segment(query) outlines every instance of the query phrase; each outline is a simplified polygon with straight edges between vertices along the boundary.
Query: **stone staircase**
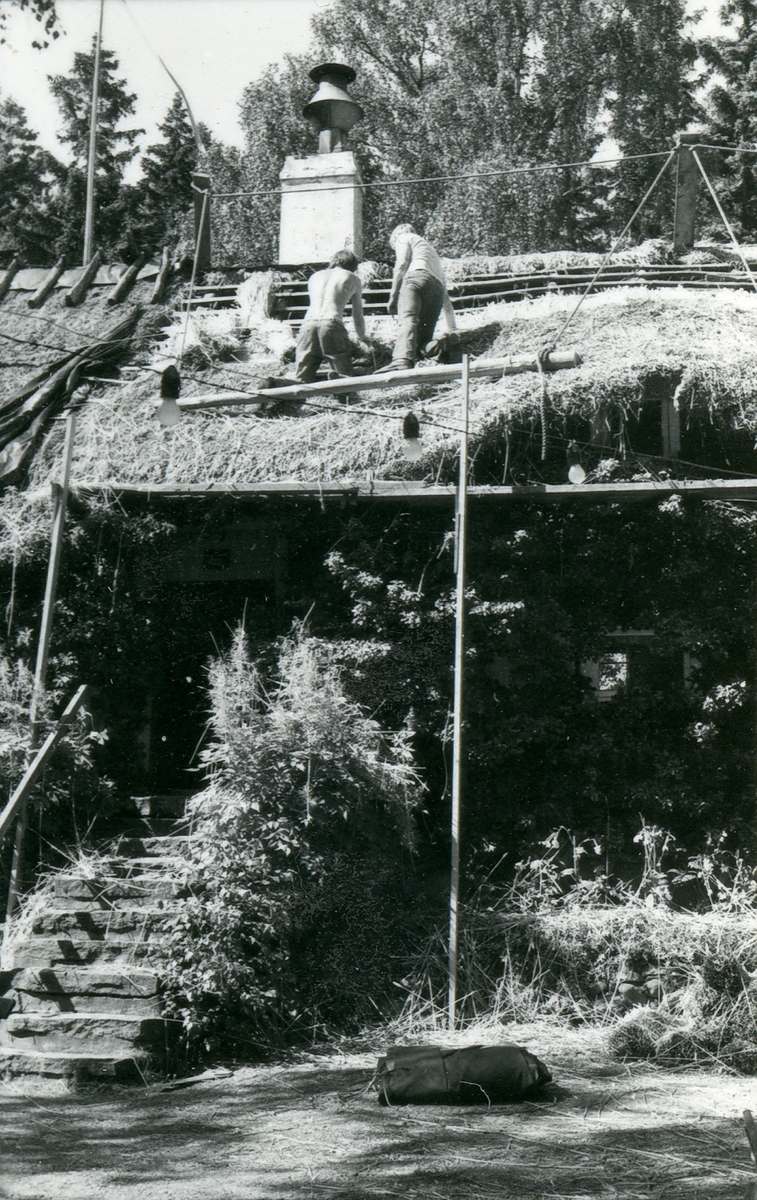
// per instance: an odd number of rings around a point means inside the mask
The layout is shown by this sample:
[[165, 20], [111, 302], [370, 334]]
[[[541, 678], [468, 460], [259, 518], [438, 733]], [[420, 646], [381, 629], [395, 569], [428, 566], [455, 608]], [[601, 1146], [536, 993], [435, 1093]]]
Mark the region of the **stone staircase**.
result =
[[186, 796], [133, 797], [130, 813], [118, 822], [119, 834], [99, 851], [46, 878], [26, 900], [4, 945], [0, 984], [0, 1076], [34, 1075], [72, 1077], [79, 1080], [113, 1078], [124, 1081], [175, 1068], [174, 1055], [181, 1024], [162, 1015], [161, 977], [166, 951], [166, 918], [180, 906], [184, 895], [181, 850], [189, 835], [182, 815]]

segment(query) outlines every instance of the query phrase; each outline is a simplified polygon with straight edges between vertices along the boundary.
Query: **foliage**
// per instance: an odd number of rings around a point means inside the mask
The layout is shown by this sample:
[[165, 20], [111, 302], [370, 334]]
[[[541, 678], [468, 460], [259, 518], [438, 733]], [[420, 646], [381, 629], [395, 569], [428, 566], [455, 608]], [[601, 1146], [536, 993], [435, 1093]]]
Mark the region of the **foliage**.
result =
[[[609, 10], [604, 31], [603, 55], [607, 65], [605, 102], [608, 118], [608, 132], [625, 155], [634, 156], [672, 148], [677, 134], [687, 128], [700, 112], [695, 96], [697, 44], [687, 31], [686, 5], [680, 0], [635, 0]], [[613, 226], [620, 232], [662, 166], [663, 158], [622, 164], [612, 191]], [[664, 182], [638, 219], [634, 234], [638, 237], [653, 237], [669, 231], [674, 192], [673, 173], [669, 171]]]
[[24, 109], [9, 97], [0, 102], [0, 255], [7, 259], [17, 255], [25, 262], [43, 262], [49, 252], [48, 244], [52, 227], [52, 219], [48, 199], [48, 188], [55, 160], [39, 146], [37, 135], [29, 126]]
[[[61, 740], [40, 782], [29, 796], [26, 812], [31, 834], [26, 839], [22, 878], [28, 882], [32, 871], [38, 872], [57, 860], [57, 856], [65, 845], [79, 845], [86, 836], [91, 822], [106, 809], [112, 792], [112, 785], [96, 768], [92, 749], [108, 735], [94, 728], [89, 714], [82, 712]], [[21, 779], [30, 759], [30, 738], [29, 715], [33, 686], [33, 676], [23, 657], [25, 639], [22, 635], [14, 647], [16, 656], [11, 658], [11, 646], [0, 649], [0, 794], [6, 803]], [[69, 655], [60, 655], [51, 663], [53, 683], [40, 699], [38, 745], [53, 727], [55, 715], [68, 700], [79, 682], [72, 673], [73, 664]], [[11, 838], [6, 840], [0, 865], [0, 887], [7, 889]]]
[[[55, 0], [0, 0], [0, 44], [6, 40], [2, 35], [7, 23], [8, 9], [13, 6], [23, 11], [29, 11], [41, 26], [45, 36], [49, 36], [54, 40], [60, 36]], [[39, 42], [35, 40], [31, 43], [36, 49], [41, 49], [48, 45], [47, 41]]]
[[[413, 767], [408, 728], [388, 735], [346, 695], [332, 651], [298, 627], [280, 643], [271, 675], [249, 657], [245, 632], [238, 628], [229, 651], [210, 665], [212, 741], [201, 754], [209, 785], [193, 803], [190, 860], [196, 879], [196, 895], [175, 922], [171, 982], [174, 1004], [182, 1011], [189, 1034], [261, 1047], [289, 1030], [311, 1027], [346, 1000], [354, 1002], [361, 989], [355, 987], [356, 961], [346, 989], [330, 974], [334, 958], [333, 926], [361, 873], [374, 872], [376, 887], [382, 875], [413, 842], [413, 812], [420, 797], [420, 784]], [[381, 944], [372, 934], [376, 923], [393, 926], [399, 913], [383, 899], [375, 907], [359, 956], [376, 963]], [[356, 1013], [340, 1012], [346, 1022]]]
[[149, 146], [141, 158], [142, 179], [129, 190], [128, 203], [131, 214], [127, 236], [131, 258], [142, 250], [154, 251], [167, 243], [192, 236], [189, 216], [193, 206], [192, 174], [197, 168], [198, 153], [192, 129], [181, 94], [177, 92], [159, 129], [163, 140]]
[[[101, 47], [98, 116], [97, 162], [95, 176], [96, 200], [95, 244], [104, 251], [112, 253], [120, 250], [123, 234], [123, 177], [125, 169], [138, 152], [136, 142], [143, 130], [122, 127], [123, 121], [134, 113], [137, 96], [128, 91], [125, 80], [118, 77], [119, 63], [113, 51]], [[50, 88], [64, 122], [60, 140], [70, 149], [72, 159], [69, 166], [59, 168], [57, 188], [58, 233], [55, 244], [56, 252], [75, 262], [80, 258], [86, 201], [86, 184], [96, 39], [90, 53], [75, 52], [73, 67], [69, 74], [50, 77]]]
[[[724, 6], [722, 17], [730, 33], [703, 41], [701, 51], [709, 67], [712, 85], [707, 96], [708, 140], [727, 146], [754, 146], [757, 135], [757, 5], [751, 0], [732, 0]], [[755, 202], [757, 195], [757, 167], [753, 154], [723, 153], [722, 158], [723, 185], [729, 200], [725, 207], [738, 237], [749, 238], [756, 233]]]
[[[299, 114], [309, 95], [307, 69], [315, 58], [347, 62], [358, 71], [351, 90], [366, 112], [350, 136], [365, 182], [418, 178], [427, 182], [365, 191], [366, 256], [383, 261], [387, 256], [386, 236], [393, 225], [406, 219], [427, 231], [447, 254], [605, 245], [614, 225], [620, 229], [660, 166], [656, 159], [606, 173], [567, 167], [556, 173], [447, 184], [433, 177], [518, 169], [554, 162], [590, 161], [606, 133], [628, 154], [663, 150], [694, 115], [694, 44], [686, 31], [684, 7], [678, 0], [639, 0], [618, 10], [594, 0], [565, 0], [546, 6], [523, 0], [433, 0], [429, 2], [338, 0], [313, 20], [313, 52], [306, 58], [288, 58], [281, 69], [272, 68], [245, 92], [241, 116], [247, 142], [243, 167], [249, 189], [274, 189], [285, 154], [314, 153], [314, 145]], [[258, 218], [256, 254], [274, 252], [277, 211], [265, 197], [244, 202], [243, 209]], [[656, 232], [671, 198], [666, 195], [652, 206], [643, 230]]]
[[[489, 1024], [550, 1019], [609, 1028], [609, 1044], [620, 1057], [653, 1058], [662, 1063], [701, 1061], [753, 1072], [757, 1063], [757, 1030], [754, 1019], [757, 971], [753, 932], [757, 870], [715, 845], [706, 859], [691, 860], [685, 872], [661, 868], [675, 841], [661, 829], [645, 825], [634, 840], [641, 849], [641, 865], [634, 883], [606, 875], [602, 846], [592, 838], [580, 841], [564, 827], [555, 831], [517, 867], [515, 879], [505, 887], [483, 886], [461, 911], [459, 976], [460, 1018]], [[427, 1025], [443, 1011], [447, 965], [442, 936], [436, 934], [404, 983], [409, 992], [401, 1025]], [[693, 877], [698, 883], [696, 912], [671, 903], [671, 891], [682, 898]], [[718, 878], [719, 895], [711, 886]]]
[[[753, 570], [757, 522], [727, 504], [587, 507], [478, 509], [469, 529], [465, 696], [464, 852], [471, 868], [485, 873], [506, 851], [508, 858], [564, 820], [582, 837], [603, 835], [612, 864], [624, 854], [640, 812], [695, 851], [724, 826], [747, 845], [752, 841], [754, 658], [751, 630], [756, 601]], [[417, 749], [429, 784], [429, 816], [440, 852], [445, 855], [454, 606], [450, 531], [445, 520], [415, 512], [349, 521], [328, 564], [343, 592], [343, 606], [322, 612], [323, 627], [361, 640], [367, 653], [349, 683], [364, 704], [381, 695], [385, 719], [393, 721], [410, 702], [415, 712]], [[582, 666], [621, 649], [630, 663], [629, 685], [601, 703]], [[389, 648], [372, 655], [376, 642]]]

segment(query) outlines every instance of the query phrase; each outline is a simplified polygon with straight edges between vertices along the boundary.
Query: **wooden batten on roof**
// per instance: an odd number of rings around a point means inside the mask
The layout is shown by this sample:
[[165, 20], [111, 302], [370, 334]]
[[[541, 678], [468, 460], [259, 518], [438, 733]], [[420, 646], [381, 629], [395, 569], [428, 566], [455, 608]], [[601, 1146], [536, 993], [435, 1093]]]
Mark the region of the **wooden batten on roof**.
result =
[[0, 276], [0, 300], [4, 297], [8, 291], [15, 275], [21, 264], [20, 258], [14, 257], [6, 270]]
[[161, 260], [159, 269], [154, 288], [150, 300], [150, 304], [156, 304], [161, 302], [168, 282], [172, 264], [171, 255], [168, 247], [163, 247], [161, 255]]
[[140, 271], [147, 261], [148, 255], [142, 252], [137, 258], [123, 273], [106, 299], [107, 305], [115, 305], [121, 302], [131, 289]]
[[63, 273], [65, 264], [63, 257], [60, 257], [38, 288], [27, 301], [28, 307], [33, 308], [40, 307], [45, 301], [55, 287], [58, 281]]
[[97, 250], [88, 264], [83, 268], [79, 278], [63, 299], [66, 306], [73, 307], [81, 304], [96, 276], [102, 261], [102, 252]]

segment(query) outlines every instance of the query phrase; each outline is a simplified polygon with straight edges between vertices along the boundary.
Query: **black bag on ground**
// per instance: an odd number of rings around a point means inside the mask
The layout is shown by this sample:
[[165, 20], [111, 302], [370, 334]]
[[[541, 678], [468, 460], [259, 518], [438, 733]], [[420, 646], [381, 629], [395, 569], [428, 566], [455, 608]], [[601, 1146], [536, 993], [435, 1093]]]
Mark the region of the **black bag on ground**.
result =
[[443, 1049], [423, 1046], [391, 1047], [378, 1063], [377, 1078], [380, 1104], [387, 1105], [442, 1103], [508, 1103], [526, 1098], [553, 1078], [546, 1066], [530, 1052], [514, 1045], [478, 1046], [457, 1049]]

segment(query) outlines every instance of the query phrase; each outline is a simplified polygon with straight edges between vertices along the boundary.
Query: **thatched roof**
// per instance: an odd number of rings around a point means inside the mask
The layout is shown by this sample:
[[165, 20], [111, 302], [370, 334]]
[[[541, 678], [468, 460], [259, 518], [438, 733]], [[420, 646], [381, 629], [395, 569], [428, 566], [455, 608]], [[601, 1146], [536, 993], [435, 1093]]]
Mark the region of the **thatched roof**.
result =
[[[451, 476], [459, 439], [459, 385], [409, 387], [364, 394], [351, 407], [326, 398], [323, 403], [289, 404], [263, 411], [235, 408], [191, 412], [173, 429], [163, 430], [155, 420], [160, 371], [185, 346], [181, 370], [184, 396], [234, 389], [254, 391], [261, 376], [286, 371], [295, 341], [289, 324], [265, 316], [264, 297], [274, 276], [257, 276], [245, 284], [240, 308], [193, 313], [188, 328], [180, 311], [147, 309], [113, 383], [94, 384], [80, 411], [71, 484], [170, 484], [364, 481], [372, 478], [432, 480]], [[627, 417], [644, 401], [650, 379], [662, 377], [675, 395], [684, 422], [703, 418], [757, 434], [757, 383], [753, 366], [757, 347], [757, 293], [744, 290], [622, 287], [585, 298], [558, 347], [580, 351], [584, 365], [548, 377], [548, 419], [554, 436], [566, 436], [570, 422], [588, 421], [602, 409]], [[2, 349], [16, 380], [27, 376], [61, 348], [74, 349], [91, 333], [101, 334], [119, 311], [104, 308], [104, 289], [97, 290], [77, 309], [65, 309], [60, 292], [49, 299], [39, 313], [30, 313], [23, 294], [10, 294], [0, 303], [0, 330], [36, 342], [34, 347], [5, 342]], [[466, 350], [489, 357], [531, 352], [553, 339], [579, 298], [563, 293], [510, 303], [498, 303], [458, 314]], [[532, 374], [471, 382], [471, 457], [513, 435], [539, 437], [541, 398], [540, 377]], [[59, 422], [50, 426], [30, 466], [28, 488], [44, 489], [59, 470], [63, 428]], [[420, 416], [425, 455], [418, 463], [408, 464], [402, 453], [401, 419], [411, 406]], [[393, 317], [368, 317], [369, 333], [389, 352], [397, 328]], [[128, 302], [143, 301], [150, 283], [137, 284]], [[646, 261], [659, 261], [661, 252], [654, 243]], [[618, 256], [618, 262], [641, 261], [639, 248], [633, 258]], [[482, 269], [478, 260], [464, 266], [470, 271]], [[561, 255], [560, 262], [591, 257]], [[174, 324], [160, 331], [170, 316]]]
[[[361, 396], [353, 408], [325, 400], [323, 407], [308, 403], [262, 414], [241, 408], [188, 413], [177, 428], [163, 431], [155, 419], [159, 377], [147, 368], [128, 385], [96, 388], [81, 412], [72, 475], [74, 483], [241, 483], [290, 480], [331, 481], [398, 478], [435, 479], [444, 456], [452, 464], [458, 441], [459, 388], [455, 385], [421, 389], [410, 387]], [[646, 381], [658, 374], [669, 380], [685, 418], [700, 411], [730, 427], [757, 432], [757, 293], [622, 288], [586, 299], [560, 345], [580, 351], [584, 366], [548, 377], [550, 421], [559, 427], [567, 417], [589, 419], [603, 407], [628, 413], [644, 399]], [[490, 356], [534, 351], [553, 337], [575, 304], [574, 295], [488, 306], [460, 316], [459, 322], [470, 350]], [[538, 421], [541, 396], [539, 377], [532, 374], [471, 383], [471, 449], [504, 436], [504, 429], [527, 429]], [[248, 360], [183, 369], [184, 396], [229, 388], [253, 390], [260, 375], [281, 366], [277, 358], [292, 336], [277, 322], [262, 318], [253, 329]], [[402, 454], [401, 419], [410, 406], [420, 415], [426, 456], [418, 463], [408, 464]], [[194, 329], [207, 345], [236, 339], [233, 311], [193, 318]], [[31, 484], [42, 485], [56, 469], [62, 436], [60, 429], [52, 431], [32, 465]], [[391, 318], [375, 318], [368, 322], [371, 334], [390, 346], [395, 326]], [[156, 352], [152, 365], [166, 361]]]

